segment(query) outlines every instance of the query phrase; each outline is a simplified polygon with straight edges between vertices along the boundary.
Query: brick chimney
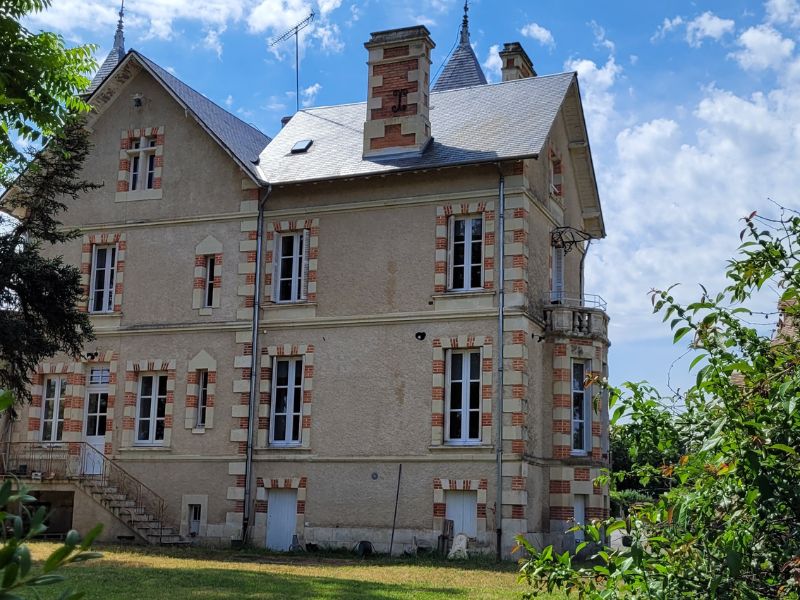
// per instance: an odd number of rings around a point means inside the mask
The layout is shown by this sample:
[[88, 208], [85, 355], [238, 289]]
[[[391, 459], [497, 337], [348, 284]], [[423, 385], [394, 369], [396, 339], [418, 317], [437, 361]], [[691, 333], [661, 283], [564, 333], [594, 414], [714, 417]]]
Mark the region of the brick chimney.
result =
[[368, 67], [369, 71], [367, 113], [364, 129], [363, 154], [365, 158], [375, 158], [400, 154], [421, 153], [431, 139], [431, 129], [429, 119], [430, 53], [435, 46], [426, 27], [417, 26], [372, 33], [370, 41], [365, 44], [368, 54]]
[[531, 60], [519, 42], [512, 42], [510, 43], [505, 43], [503, 50], [499, 52], [499, 56], [502, 62], [502, 80], [507, 81], [537, 76]]

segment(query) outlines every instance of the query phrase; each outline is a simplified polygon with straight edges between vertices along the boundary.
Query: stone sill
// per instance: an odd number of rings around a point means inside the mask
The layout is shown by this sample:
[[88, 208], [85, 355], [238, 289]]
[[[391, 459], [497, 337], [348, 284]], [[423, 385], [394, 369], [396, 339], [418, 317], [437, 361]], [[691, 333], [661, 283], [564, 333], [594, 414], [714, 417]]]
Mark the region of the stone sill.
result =
[[128, 447], [124, 447], [118, 448], [118, 452], [124, 452], [126, 453], [143, 451], [141, 452], [171, 452], [172, 448], [168, 446], [132, 446]]
[[429, 445], [428, 447], [429, 451], [452, 451], [471, 452], [469, 451], [488, 452], [494, 450], [494, 444], [443, 444], [441, 445]]
[[472, 291], [455, 291], [431, 295], [435, 311], [455, 311], [467, 309], [485, 309], [494, 307], [494, 301], [495, 291], [479, 289]]

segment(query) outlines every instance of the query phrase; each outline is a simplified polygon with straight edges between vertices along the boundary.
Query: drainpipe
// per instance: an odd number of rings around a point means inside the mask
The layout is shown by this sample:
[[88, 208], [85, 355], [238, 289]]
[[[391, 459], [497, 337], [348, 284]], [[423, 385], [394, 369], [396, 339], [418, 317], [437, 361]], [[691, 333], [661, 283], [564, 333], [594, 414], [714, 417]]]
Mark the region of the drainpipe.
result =
[[496, 237], [497, 241], [497, 253], [495, 259], [497, 266], [499, 295], [498, 300], [498, 339], [497, 343], [498, 369], [498, 392], [494, 420], [496, 424], [496, 497], [496, 555], [499, 562], [502, 558], [502, 479], [503, 447], [503, 420], [504, 378], [504, 311], [505, 303], [504, 280], [504, 257], [505, 185], [504, 176], [498, 163], [499, 179], [498, 183], [499, 209], [498, 232]]
[[590, 237], [587, 241], [586, 246], [580, 260], [580, 301], [582, 306], [585, 305], [584, 297], [585, 295], [584, 268], [584, 263], [592, 240]]
[[259, 199], [257, 223], [257, 243], [256, 254], [251, 346], [252, 350], [250, 376], [248, 416], [243, 516], [241, 539], [242, 546], [246, 544], [252, 511], [252, 475], [254, 439], [256, 429], [259, 392], [258, 388], [260, 368], [259, 362], [260, 358], [258, 330], [259, 325], [261, 298], [261, 281], [263, 250], [263, 231], [264, 213], [266, 202], [273, 188], [269, 183], [263, 194]]

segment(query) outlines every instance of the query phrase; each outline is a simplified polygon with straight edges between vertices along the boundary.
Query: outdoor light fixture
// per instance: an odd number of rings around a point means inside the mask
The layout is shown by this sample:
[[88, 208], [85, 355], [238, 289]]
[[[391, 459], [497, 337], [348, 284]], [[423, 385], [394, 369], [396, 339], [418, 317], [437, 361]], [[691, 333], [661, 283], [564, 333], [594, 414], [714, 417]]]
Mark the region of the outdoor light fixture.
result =
[[415, 333], [415, 338], [419, 341], [423, 341], [426, 337], [426, 333], [421, 331]]

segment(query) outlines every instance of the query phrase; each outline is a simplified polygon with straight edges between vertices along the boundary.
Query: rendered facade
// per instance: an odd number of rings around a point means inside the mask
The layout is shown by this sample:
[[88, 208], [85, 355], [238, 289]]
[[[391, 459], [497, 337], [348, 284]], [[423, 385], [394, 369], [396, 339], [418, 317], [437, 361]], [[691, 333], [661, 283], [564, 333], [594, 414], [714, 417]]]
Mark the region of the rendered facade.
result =
[[431, 90], [429, 53], [435, 45], [424, 26], [375, 33], [365, 45], [367, 102], [298, 111], [272, 140], [214, 104], [135, 51], [122, 52], [122, 34], [90, 90], [92, 155], [82, 176], [106, 184], [70, 207], [64, 226], [80, 228], [83, 238], [58, 250], [85, 275], [86, 304], [98, 337], [79, 359], [59, 355], [36, 369], [32, 405], [4, 429], [4, 468], [27, 481], [54, 508], [70, 507], [72, 525], [85, 530], [98, 520], [106, 523], [105, 538], [165, 543], [229, 544], [236, 540], [285, 551], [293, 545], [349, 546], [366, 539], [383, 552], [414, 544], [435, 546], [447, 520], [481, 551], [510, 551], [515, 534], [525, 534], [538, 543], [572, 544], [571, 523], [608, 515], [608, 491], [592, 482], [609, 463], [606, 400], [592, 382], [608, 373], [606, 307], [583, 290], [583, 259], [591, 240], [605, 236], [576, 73], [538, 76], [521, 45], [505, 44], [503, 83], [487, 84], [471, 49], [465, 16], [460, 46]]

